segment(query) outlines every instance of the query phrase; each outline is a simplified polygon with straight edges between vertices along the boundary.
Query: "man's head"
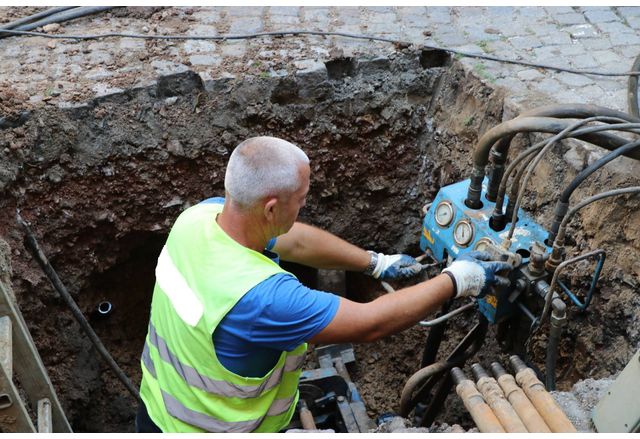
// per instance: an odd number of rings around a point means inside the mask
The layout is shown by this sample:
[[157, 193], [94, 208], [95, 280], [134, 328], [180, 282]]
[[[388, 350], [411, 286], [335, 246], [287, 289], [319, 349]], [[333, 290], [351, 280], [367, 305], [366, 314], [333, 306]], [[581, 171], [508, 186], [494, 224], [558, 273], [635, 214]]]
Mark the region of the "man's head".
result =
[[281, 139], [263, 136], [251, 138], [238, 145], [230, 157], [225, 176], [225, 189], [231, 202], [242, 211], [252, 215], [260, 215], [269, 227], [273, 229], [274, 236], [284, 233], [293, 225], [299, 210], [304, 204], [309, 185], [310, 170], [308, 157], [301, 149], [291, 143]]

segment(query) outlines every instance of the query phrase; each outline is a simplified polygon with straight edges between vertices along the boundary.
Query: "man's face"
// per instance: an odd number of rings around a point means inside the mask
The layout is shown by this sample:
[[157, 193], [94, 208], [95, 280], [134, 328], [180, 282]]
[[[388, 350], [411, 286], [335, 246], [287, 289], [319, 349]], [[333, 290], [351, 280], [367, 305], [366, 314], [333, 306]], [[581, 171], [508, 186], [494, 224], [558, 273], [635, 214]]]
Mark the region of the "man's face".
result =
[[278, 231], [276, 236], [282, 235], [290, 230], [297, 218], [300, 210], [306, 203], [306, 197], [308, 193], [310, 184], [310, 169], [309, 165], [305, 164], [299, 167], [299, 173], [302, 183], [300, 188], [286, 199], [279, 199], [277, 213], [278, 211], [277, 222]]

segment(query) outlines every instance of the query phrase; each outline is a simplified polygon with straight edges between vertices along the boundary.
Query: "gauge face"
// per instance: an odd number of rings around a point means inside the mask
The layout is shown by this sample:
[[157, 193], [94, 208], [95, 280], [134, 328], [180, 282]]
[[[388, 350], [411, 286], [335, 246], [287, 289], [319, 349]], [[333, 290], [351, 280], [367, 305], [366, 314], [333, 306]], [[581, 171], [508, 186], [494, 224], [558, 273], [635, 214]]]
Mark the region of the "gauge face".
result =
[[453, 207], [451, 203], [447, 201], [441, 201], [437, 206], [435, 212], [435, 220], [438, 225], [442, 227], [448, 226], [452, 221], [454, 217], [454, 211]]
[[481, 251], [486, 251], [488, 246], [492, 245], [496, 245], [495, 244], [490, 238], [484, 237], [486, 238], [481, 238], [476, 244], [474, 247], [474, 250]]
[[473, 226], [467, 219], [459, 221], [455, 226], [454, 231], [454, 239], [457, 245], [464, 247], [468, 246], [472, 242], [473, 238]]

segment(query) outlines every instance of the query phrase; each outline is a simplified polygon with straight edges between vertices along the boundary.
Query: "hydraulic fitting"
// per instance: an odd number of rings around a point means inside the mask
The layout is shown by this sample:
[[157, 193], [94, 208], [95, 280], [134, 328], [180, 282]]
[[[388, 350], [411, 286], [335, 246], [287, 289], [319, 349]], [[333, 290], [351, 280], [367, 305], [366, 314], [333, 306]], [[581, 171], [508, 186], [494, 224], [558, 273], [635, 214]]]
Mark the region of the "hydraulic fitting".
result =
[[482, 188], [482, 183], [484, 179], [485, 175], [484, 168], [480, 168], [475, 165], [473, 170], [469, 187], [467, 197], [464, 202], [466, 206], [475, 209], [479, 209], [482, 207], [482, 203], [480, 199]]
[[545, 270], [545, 266], [544, 266], [546, 258], [545, 248], [539, 241], [534, 241], [530, 248], [530, 257], [528, 267], [529, 272], [534, 276], [541, 276]]

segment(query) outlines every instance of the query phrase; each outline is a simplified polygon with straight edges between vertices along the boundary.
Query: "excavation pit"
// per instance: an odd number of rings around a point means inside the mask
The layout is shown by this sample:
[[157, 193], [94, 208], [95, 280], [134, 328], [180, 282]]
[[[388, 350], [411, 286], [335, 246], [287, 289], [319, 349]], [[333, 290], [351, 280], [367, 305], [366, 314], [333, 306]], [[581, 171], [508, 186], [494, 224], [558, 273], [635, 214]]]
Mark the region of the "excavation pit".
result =
[[[423, 205], [434, 197], [440, 187], [469, 177], [471, 153], [479, 135], [503, 120], [503, 95], [465, 71], [459, 63], [440, 51], [406, 51], [383, 57], [335, 59], [283, 77], [224, 78], [205, 82], [193, 72], [160, 78], [155, 85], [103, 97], [69, 108], [45, 107], [16, 119], [16, 123], [0, 131], [1, 234], [11, 249], [1, 253], [11, 262], [13, 272], [0, 273], [10, 283], [74, 431], [133, 432], [136, 403], [105, 365], [27, 251], [14, 217], [17, 208], [30, 223], [55, 269], [110, 352], [137, 385], [140, 379], [139, 360], [147, 327], [156, 258], [178, 213], [206, 198], [223, 195], [224, 167], [233, 148], [246, 138], [264, 134], [281, 137], [301, 146], [311, 158], [311, 190], [301, 220], [328, 230], [364, 248], [418, 255]], [[367, 346], [357, 346], [354, 378], [372, 417], [397, 410], [400, 388], [419, 367], [427, 329], [417, 327]], [[624, 314], [625, 322], [636, 321], [636, 325], [602, 328], [603, 317], [615, 312], [614, 305], [601, 302], [604, 310], [573, 322], [587, 327], [583, 334], [566, 337], [558, 366], [568, 371], [560, 385], [591, 376], [606, 376], [622, 368], [625, 356], [639, 339], [637, 314]], [[383, 292], [378, 283], [355, 273], [346, 275], [346, 294], [355, 300], [370, 300]], [[616, 272], [607, 272], [601, 288], [608, 301], [638, 305]], [[600, 332], [602, 349], [608, 340], [617, 340], [621, 353], [609, 352], [613, 364], [597, 364], [588, 335]], [[460, 404], [454, 401], [440, 421], [472, 427]], [[497, 359], [500, 350], [489, 336], [487, 347], [476, 358], [487, 363]], [[462, 317], [453, 320], [460, 335], [473, 323]], [[296, 271], [311, 282], [323, 282], [314, 271]], [[548, 215], [548, 207], [530, 202], [526, 207]], [[536, 187], [542, 195], [547, 188], [543, 170]], [[585, 365], [567, 367], [573, 354]], [[638, 253], [638, 235], [628, 244]], [[576, 285], [586, 276], [575, 274]], [[624, 252], [623, 244], [612, 250]]]

